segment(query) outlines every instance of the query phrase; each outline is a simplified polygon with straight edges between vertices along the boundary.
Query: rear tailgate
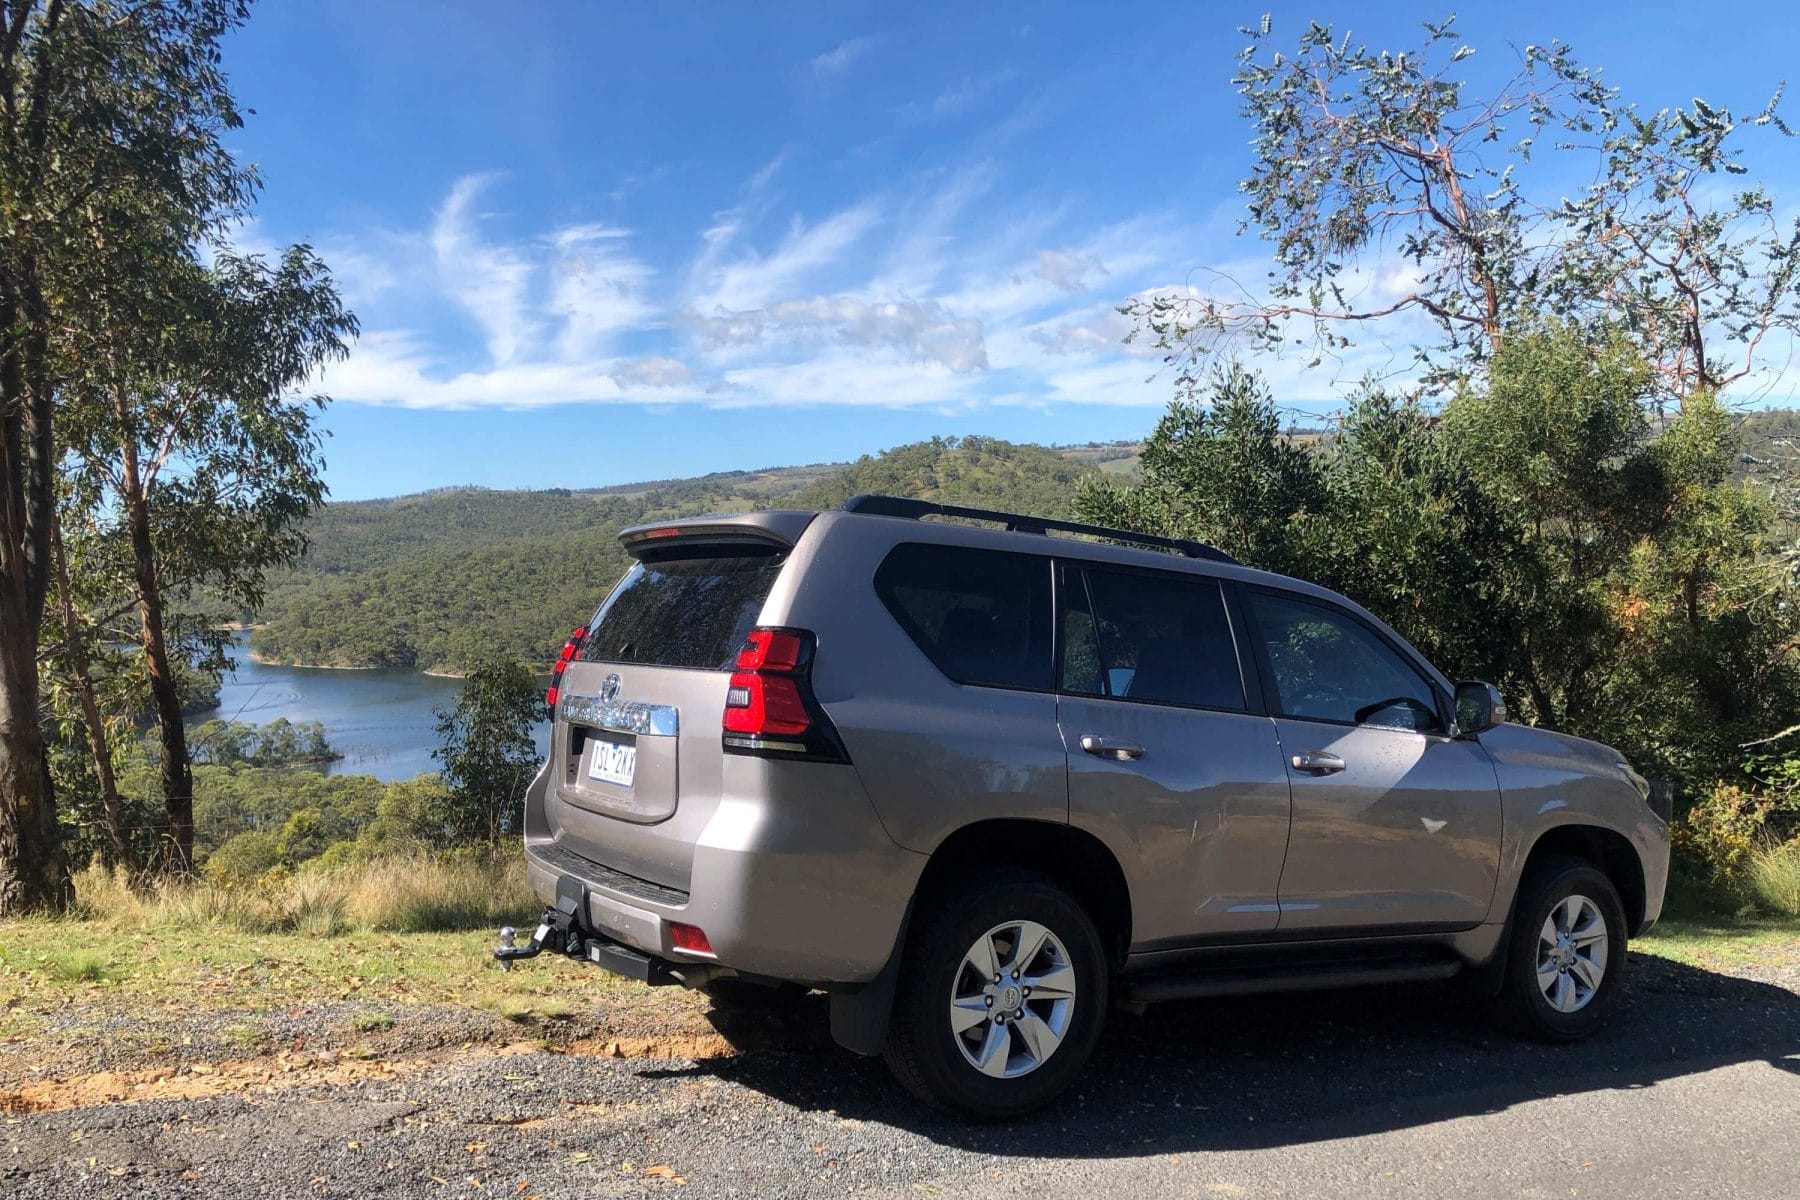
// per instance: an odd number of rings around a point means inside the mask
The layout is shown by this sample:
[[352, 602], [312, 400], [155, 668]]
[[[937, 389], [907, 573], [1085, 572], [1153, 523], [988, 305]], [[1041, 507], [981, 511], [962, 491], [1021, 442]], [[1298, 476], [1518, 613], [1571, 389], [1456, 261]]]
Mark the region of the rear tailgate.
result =
[[620, 538], [638, 560], [598, 612], [580, 652], [562, 677], [553, 732], [547, 816], [561, 849], [641, 880], [687, 892], [695, 845], [717, 808], [724, 783], [721, 725], [732, 660], [758, 618], [805, 520], [770, 527], [767, 518], [807, 518], [813, 514], [760, 514], [754, 519], [714, 519], [627, 531]]

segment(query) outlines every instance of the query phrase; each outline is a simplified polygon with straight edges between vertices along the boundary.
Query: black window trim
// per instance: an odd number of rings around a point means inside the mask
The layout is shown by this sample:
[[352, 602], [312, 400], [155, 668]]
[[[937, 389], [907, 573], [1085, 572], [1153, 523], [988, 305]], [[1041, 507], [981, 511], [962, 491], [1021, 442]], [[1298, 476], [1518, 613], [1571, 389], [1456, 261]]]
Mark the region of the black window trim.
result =
[[[1086, 701], [1100, 701], [1112, 704], [1134, 704], [1189, 711], [1222, 713], [1234, 715], [1268, 715], [1267, 700], [1260, 688], [1260, 671], [1249, 654], [1247, 631], [1234, 600], [1232, 581], [1226, 577], [1198, 571], [1160, 570], [1142, 566], [1059, 556], [1057, 562], [1054, 625], [1055, 669], [1053, 679], [1058, 695]], [[1070, 569], [1079, 573], [1082, 597], [1098, 637], [1098, 623], [1086, 572], [1093, 570], [1157, 578], [1212, 583], [1220, 588], [1222, 606], [1236, 654], [1243, 705], [1236, 707], [1214, 706], [1145, 698], [1120, 697], [1076, 691], [1063, 687], [1063, 607], [1060, 594]]]
[[[1324, 598], [1291, 589], [1264, 585], [1238, 583], [1236, 587], [1244, 594], [1242, 607], [1248, 627], [1256, 631], [1251, 640], [1267, 713], [1276, 718], [1344, 728], [1377, 730], [1445, 741], [1455, 740], [1451, 731], [1455, 728], [1445, 693], [1429, 671], [1423, 669], [1415, 651], [1350, 609]], [[1434, 731], [1416, 730], [1287, 713], [1282, 707], [1274, 680], [1273, 667], [1267, 652], [1267, 643], [1255, 621], [1248, 598], [1252, 592], [1312, 606], [1347, 619], [1374, 636], [1378, 642], [1388, 647], [1424, 683], [1434, 700], [1441, 729]]]

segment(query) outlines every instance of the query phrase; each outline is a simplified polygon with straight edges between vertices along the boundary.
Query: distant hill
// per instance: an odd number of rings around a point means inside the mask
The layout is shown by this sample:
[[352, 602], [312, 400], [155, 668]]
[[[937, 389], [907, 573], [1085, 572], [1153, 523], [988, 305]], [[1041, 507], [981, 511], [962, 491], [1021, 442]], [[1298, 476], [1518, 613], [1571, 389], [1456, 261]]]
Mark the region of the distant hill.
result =
[[575, 490], [444, 489], [393, 499], [328, 504], [309, 524], [310, 551], [298, 566], [273, 575], [251, 639], [252, 653], [268, 661], [326, 666], [397, 666], [456, 672], [493, 651], [530, 662], [547, 663], [572, 627], [586, 620], [629, 563], [615, 540], [619, 528], [671, 517], [775, 507], [832, 507], [858, 492], [887, 492], [1044, 515], [1067, 515], [1078, 479], [1094, 469], [1130, 473], [1138, 448], [1128, 444], [1050, 448], [971, 436], [906, 445], [847, 464], [816, 464]]

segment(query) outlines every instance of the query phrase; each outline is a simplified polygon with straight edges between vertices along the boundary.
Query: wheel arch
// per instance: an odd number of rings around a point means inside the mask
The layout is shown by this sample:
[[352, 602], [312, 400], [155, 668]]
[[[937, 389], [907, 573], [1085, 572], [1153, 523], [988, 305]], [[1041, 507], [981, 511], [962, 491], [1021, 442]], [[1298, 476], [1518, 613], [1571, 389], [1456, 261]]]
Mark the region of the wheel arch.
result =
[[1110, 849], [1097, 836], [1070, 825], [1034, 819], [998, 818], [970, 823], [955, 830], [934, 849], [923, 872], [915, 894], [915, 905], [954, 889], [964, 870], [979, 866], [1013, 866], [1041, 872], [1069, 891], [1093, 918], [1105, 941], [1111, 970], [1122, 968], [1131, 941], [1132, 911], [1129, 887], [1122, 868]]
[[[1618, 892], [1625, 911], [1628, 932], [1634, 937], [1643, 927], [1647, 903], [1645, 872], [1636, 849], [1628, 838], [1615, 830], [1601, 825], [1570, 823], [1553, 827], [1543, 832], [1529, 848], [1519, 876], [1521, 884], [1535, 864], [1551, 856], [1570, 856], [1590, 862], [1610, 879]], [[1518, 890], [1515, 886], [1515, 904]]]

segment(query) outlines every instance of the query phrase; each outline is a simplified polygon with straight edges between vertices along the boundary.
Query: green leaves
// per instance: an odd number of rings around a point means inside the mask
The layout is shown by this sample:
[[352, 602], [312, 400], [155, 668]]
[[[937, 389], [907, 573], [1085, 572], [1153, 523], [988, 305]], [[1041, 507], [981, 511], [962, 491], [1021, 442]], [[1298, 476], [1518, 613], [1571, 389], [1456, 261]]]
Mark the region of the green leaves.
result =
[[1695, 393], [1675, 420], [1652, 421], [1645, 402], [1659, 384], [1655, 372], [1624, 337], [1555, 323], [1512, 333], [1494, 357], [1485, 386], [1467, 386], [1439, 412], [1370, 387], [1360, 390], [1335, 431], [1284, 432], [1273, 397], [1256, 377], [1233, 369], [1213, 373], [1201, 404], [1175, 404], [1144, 448], [1141, 486], [1092, 481], [1077, 496], [1084, 519], [1215, 542], [1248, 562], [1314, 580], [1350, 595], [1398, 629], [1449, 675], [1495, 681], [1525, 718], [1614, 745], [1651, 774], [1704, 782], [1736, 771], [1739, 744], [1800, 722], [1800, 668], [1793, 660], [1800, 620], [1783, 563], [1769, 552], [1772, 514], [1766, 503], [1732, 483], [1736, 427], [1710, 392]]
[[524, 792], [538, 766], [532, 727], [548, 718], [541, 689], [527, 667], [517, 661], [494, 658], [482, 662], [466, 679], [454, 710], [437, 710], [440, 747], [433, 752], [448, 790], [438, 814], [453, 843], [497, 842], [503, 833], [517, 833], [522, 819]]
[[[1666, 397], [1722, 387], [1760, 370], [1758, 350], [1800, 331], [1800, 224], [1780, 225], [1764, 197], [1724, 197], [1704, 183], [1709, 176], [1747, 174], [1739, 155], [1746, 127], [1792, 134], [1776, 113], [1781, 92], [1748, 121], [1697, 97], [1689, 108], [1639, 112], [1559, 42], [1525, 47], [1519, 72], [1490, 92], [1477, 94], [1461, 75], [1475, 50], [1458, 39], [1453, 20], [1425, 24], [1422, 45], [1400, 50], [1372, 49], [1315, 22], [1301, 31], [1293, 53], [1276, 51], [1267, 20], [1239, 54], [1234, 81], [1253, 129], [1254, 162], [1241, 181], [1251, 229], [1269, 244], [1275, 268], [1262, 289], [1233, 285], [1219, 296], [1139, 297], [1126, 310], [1182, 370], [1184, 395], [1203, 384], [1206, 364], [1227, 344], [1276, 353], [1299, 346], [1310, 355], [1346, 345], [1374, 322], [1394, 320], [1408, 339], [1423, 324], [1437, 340], [1421, 347], [1425, 386], [1450, 385], [1482, 370], [1509, 330], [1544, 317], [1628, 330]], [[1369, 286], [1397, 254], [1413, 268], [1398, 287]], [[1564, 197], [1571, 178], [1594, 180], [1576, 197]]]

